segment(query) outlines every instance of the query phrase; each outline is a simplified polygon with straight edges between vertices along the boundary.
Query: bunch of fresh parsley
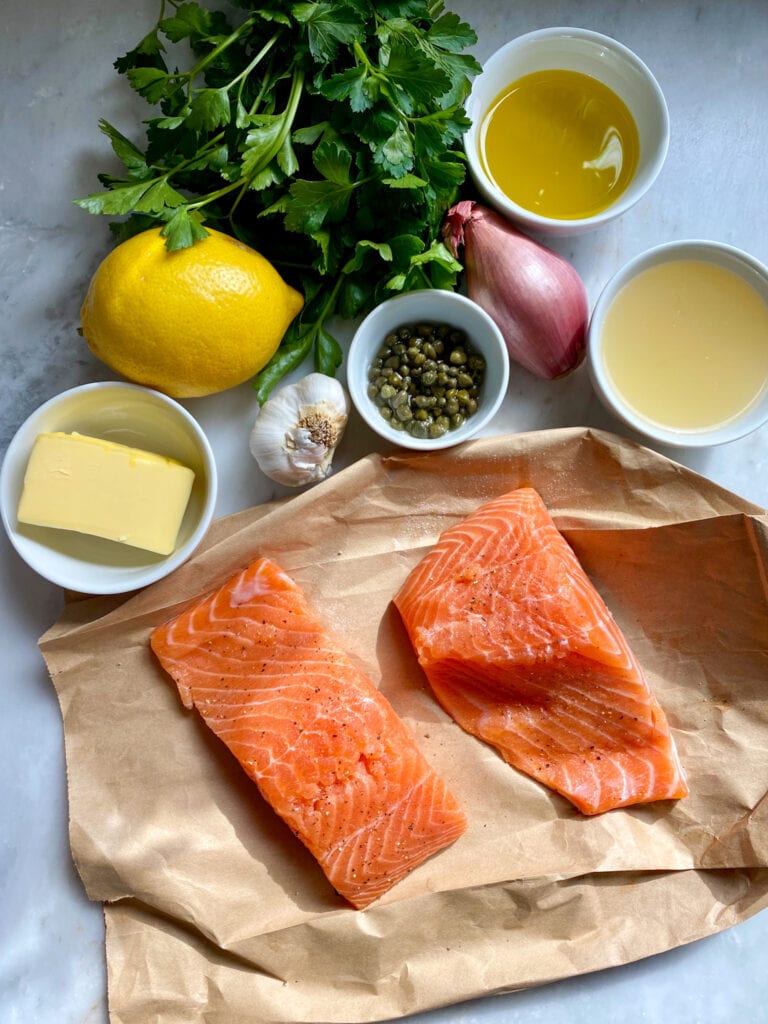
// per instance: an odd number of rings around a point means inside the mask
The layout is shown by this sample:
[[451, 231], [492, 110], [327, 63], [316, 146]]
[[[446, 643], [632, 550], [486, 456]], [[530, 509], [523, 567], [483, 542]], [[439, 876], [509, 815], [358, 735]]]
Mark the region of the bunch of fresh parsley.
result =
[[[162, 0], [158, 23], [114, 66], [158, 112], [144, 122], [146, 143], [142, 149], [105, 120], [99, 123], [126, 171], [119, 176], [99, 174], [105, 190], [75, 201], [89, 212], [122, 217], [110, 226], [118, 241], [160, 222], [169, 250], [186, 247], [207, 235], [205, 224], [236, 236], [266, 256], [305, 295], [305, 306], [273, 358], [253, 383], [261, 403], [277, 381], [314, 351], [315, 368], [333, 375], [343, 355], [327, 324], [332, 316], [359, 317], [394, 293], [425, 287], [453, 288], [461, 268], [440, 240], [440, 224], [466, 176], [461, 140], [469, 123], [462, 105], [479, 64], [464, 50], [476, 41], [474, 30], [437, 0], [311, 0], [272, 0], [264, 5], [232, 0], [231, 17], [190, 1]], [[175, 65], [180, 43], [189, 68]]]

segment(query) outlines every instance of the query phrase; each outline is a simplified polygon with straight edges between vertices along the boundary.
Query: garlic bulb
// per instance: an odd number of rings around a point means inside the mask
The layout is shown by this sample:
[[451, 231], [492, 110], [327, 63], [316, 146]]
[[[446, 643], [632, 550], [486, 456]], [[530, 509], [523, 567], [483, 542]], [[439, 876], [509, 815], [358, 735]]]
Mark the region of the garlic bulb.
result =
[[286, 385], [268, 399], [260, 409], [251, 433], [249, 445], [251, 453], [263, 472], [276, 482], [296, 487], [322, 480], [330, 473], [333, 456], [346, 426], [350, 408], [349, 396], [338, 381], [322, 373], [311, 373], [296, 384]]

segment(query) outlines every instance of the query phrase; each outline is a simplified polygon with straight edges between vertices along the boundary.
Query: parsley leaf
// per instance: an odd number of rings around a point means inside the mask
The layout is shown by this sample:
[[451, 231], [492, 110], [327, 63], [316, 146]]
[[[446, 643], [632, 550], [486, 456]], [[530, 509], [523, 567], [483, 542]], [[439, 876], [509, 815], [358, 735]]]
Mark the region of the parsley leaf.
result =
[[442, 15], [431, 25], [426, 34], [427, 41], [434, 46], [440, 47], [454, 53], [458, 53], [477, 42], [477, 36], [473, 29], [467, 24], [462, 22], [457, 14], [448, 12]]
[[160, 30], [173, 42], [178, 42], [183, 39], [191, 37], [205, 38], [213, 34], [214, 28], [213, 14], [198, 4], [193, 2], [182, 3], [177, 7], [174, 15], [164, 19], [159, 23]]
[[319, 63], [332, 61], [337, 55], [340, 43], [351, 44], [361, 35], [363, 28], [363, 20], [360, 14], [352, 4], [326, 2], [319, 0], [319, 2], [293, 4], [292, 13], [297, 20], [306, 27], [308, 45], [313, 58]]
[[386, 68], [386, 77], [402, 110], [409, 114], [430, 104], [434, 99], [443, 95], [450, 86], [450, 80], [443, 70], [414, 50], [398, 45], [392, 48]]
[[211, 131], [221, 126], [229, 124], [231, 116], [229, 96], [227, 89], [217, 89], [207, 88], [199, 91], [190, 104], [189, 112], [186, 118], [187, 127], [197, 130]]
[[131, 177], [135, 176], [142, 177], [147, 171], [147, 164], [144, 154], [128, 139], [107, 121], [102, 118], [99, 122], [100, 129], [109, 137], [115, 155], [120, 159]]
[[376, 97], [376, 87], [371, 81], [368, 69], [364, 65], [347, 69], [333, 76], [328, 80], [320, 85], [320, 93], [329, 100], [348, 100], [353, 111], [360, 112], [370, 109], [374, 104]]
[[114, 215], [128, 214], [133, 210], [149, 188], [147, 181], [134, 184], [121, 182], [113, 184], [109, 191], [93, 194], [75, 201], [78, 205], [90, 213]]
[[330, 180], [300, 180], [294, 182], [290, 188], [290, 197], [286, 205], [285, 226], [288, 231], [302, 232], [311, 235], [317, 232], [327, 220], [332, 222], [341, 220], [346, 214], [351, 197], [352, 186]]
[[209, 233], [203, 225], [199, 216], [195, 213], [182, 206], [178, 208], [161, 232], [166, 239], [168, 249], [172, 251], [188, 247], [196, 241], [204, 239]]
[[141, 95], [151, 103], [157, 103], [164, 98], [173, 87], [172, 79], [164, 70], [154, 67], [139, 66], [127, 69], [127, 76], [133, 88]]

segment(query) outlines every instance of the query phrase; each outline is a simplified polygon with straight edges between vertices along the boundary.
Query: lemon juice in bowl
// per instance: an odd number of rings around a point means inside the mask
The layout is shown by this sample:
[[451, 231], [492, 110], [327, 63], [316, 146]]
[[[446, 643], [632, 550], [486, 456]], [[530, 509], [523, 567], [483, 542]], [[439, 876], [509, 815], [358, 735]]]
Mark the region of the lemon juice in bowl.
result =
[[678, 430], [705, 430], [731, 421], [757, 400], [768, 384], [768, 306], [751, 286], [729, 270], [700, 260], [678, 260], [648, 268], [621, 290], [604, 320], [603, 356], [606, 369], [616, 387], [636, 412], [652, 420]]
[[759, 428], [768, 418], [768, 268], [750, 255], [734, 247], [715, 242], [690, 240], [662, 244], [637, 256], [615, 274], [598, 299], [588, 327], [587, 363], [597, 394], [611, 411], [634, 429], [662, 443], [680, 447], [700, 447], [728, 442]]

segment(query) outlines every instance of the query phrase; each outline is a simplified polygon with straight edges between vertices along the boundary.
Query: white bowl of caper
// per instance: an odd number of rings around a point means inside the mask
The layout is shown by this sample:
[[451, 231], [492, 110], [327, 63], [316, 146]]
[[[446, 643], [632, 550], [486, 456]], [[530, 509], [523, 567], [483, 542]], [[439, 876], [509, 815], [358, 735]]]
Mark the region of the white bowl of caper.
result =
[[347, 360], [347, 385], [356, 410], [376, 433], [395, 444], [416, 450], [435, 450], [450, 447], [478, 434], [496, 414], [508, 387], [509, 359], [504, 339], [492, 319], [475, 302], [458, 293], [433, 288], [402, 294], [375, 307], [359, 325], [352, 340]]

